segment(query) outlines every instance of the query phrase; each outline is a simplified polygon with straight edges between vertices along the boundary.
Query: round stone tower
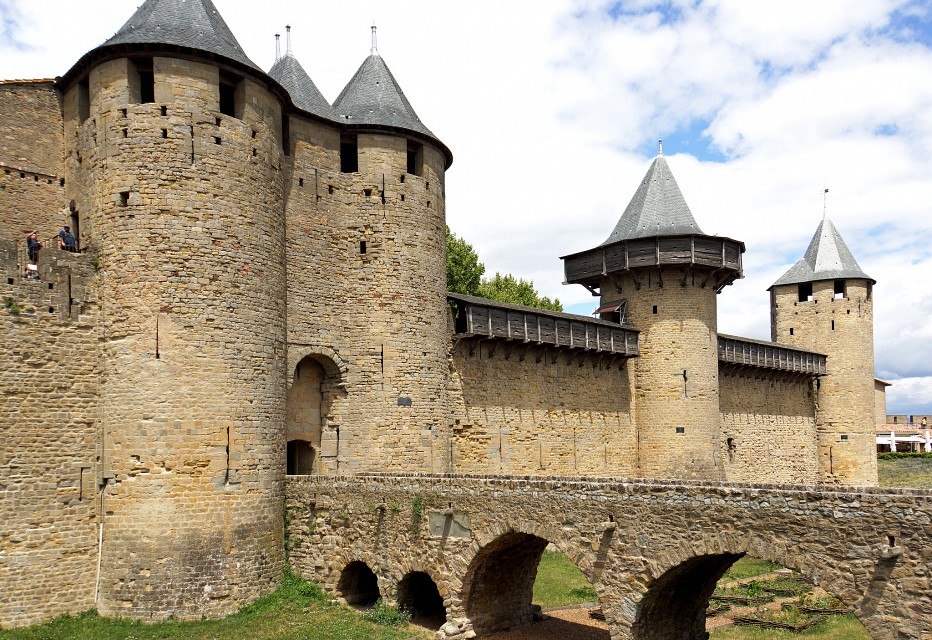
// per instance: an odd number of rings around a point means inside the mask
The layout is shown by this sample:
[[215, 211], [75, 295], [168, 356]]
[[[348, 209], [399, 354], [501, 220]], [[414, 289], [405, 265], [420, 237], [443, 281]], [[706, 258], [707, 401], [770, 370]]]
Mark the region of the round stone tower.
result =
[[101, 550], [98, 608], [102, 614], [148, 618], [221, 616], [274, 589], [283, 572], [283, 533], [285, 297], [284, 214], [281, 171], [282, 97], [274, 94], [275, 85], [245, 56], [210, 0], [147, 0], [114, 37], [82, 58], [60, 81], [65, 97], [70, 196], [83, 210], [101, 281], [100, 421], [101, 429]]
[[877, 473], [874, 414], [874, 369], [872, 291], [875, 281], [863, 272], [830, 219], [824, 219], [817, 228], [804, 257], [771, 286], [772, 340], [826, 354], [828, 375], [815, 382], [816, 420], [819, 460], [823, 482], [868, 486], [877, 484]]
[[723, 470], [718, 452], [720, 431], [716, 293], [742, 275], [741, 255], [745, 245], [735, 240], [704, 235], [696, 223], [662, 154], [658, 154], [610, 236], [603, 244], [591, 250], [564, 257], [567, 283], [581, 283], [601, 298], [601, 317], [629, 324], [640, 331], [638, 359], [633, 360], [635, 388], [634, 410], [637, 427], [637, 466], [643, 477], [723, 479]]
[[[337, 120], [333, 129], [308, 121], [292, 122], [292, 134], [298, 136], [293, 153], [293, 175], [288, 203], [289, 329], [290, 361], [305, 353], [323, 367], [324, 376], [319, 443], [311, 442], [314, 468], [324, 473], [376, 470], [445, 471], [449, 460], [445, 431], [448, 342], [446, 292], [444, 174], [452, 154], [420, 120], [376, 48], [374, 31], [372, 51], [332, 105]], [[308, 80], [282, 82], [294, 93], [310, 94]], [[285, 60], [273, 72], [274, 76], [297, 63]], [[300, 362], [289, 362], [290, 373], [301, 376]]]

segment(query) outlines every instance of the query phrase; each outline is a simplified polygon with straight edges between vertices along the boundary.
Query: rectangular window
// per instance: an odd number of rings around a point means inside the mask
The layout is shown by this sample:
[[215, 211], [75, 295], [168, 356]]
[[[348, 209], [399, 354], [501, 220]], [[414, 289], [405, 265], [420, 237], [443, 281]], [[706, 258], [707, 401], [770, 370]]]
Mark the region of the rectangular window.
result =
[[235, 86], [221, 80], [219, 87], [219, 109], [222, 114], [234, 117], [236, 116], [235, 109]]
[[144, 58], [142, 59], [136, 59], [132, 61], [139, 80], [139, 86], [138, 99], [139, 103], [154, 103], [154, 71], [152, 58]]
[[800, 283], [798, 286], [798, 298], [799, 302], [805, 302], [813, 300], [813, 290], [811, 281], [806, 283]]
[[341, 135], [340, 152], [341, 172], [348, 173], [353, 173], [358, 172], [358, 148], [357, 137], [354, 135]]
[[834, 280], [834, 299], [840, 299], [845, 298], [845, 280], [841, 279], [842, 280]]
[[281, 129], [281, 141], [283, 152], [285, 156], [290, 156], [290, 117], [286, 114], [282, 114]]
[[412, 175], [421, 176], [423, 173], [423, 145], [409, 140], [407, 143], [407, 173]]
[[86, 77], [78, 83], [76, 90], [77, 112], [80, 124], [84, 122], [90, 117], [90, 102], [89, 79], [90, 78]]

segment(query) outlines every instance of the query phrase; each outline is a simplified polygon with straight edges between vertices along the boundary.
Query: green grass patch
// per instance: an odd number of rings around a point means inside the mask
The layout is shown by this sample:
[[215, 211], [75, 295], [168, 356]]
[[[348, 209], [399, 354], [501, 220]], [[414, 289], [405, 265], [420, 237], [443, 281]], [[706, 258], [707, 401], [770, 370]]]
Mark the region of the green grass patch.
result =
[[878, 461], [878, 472], [880, 485], [888, 487], [911, 488], [932, 488], [932, 454], [897, 453], [888, 454], [880, 454]]
[[749, 556], [744, 556], [735, 562], [726, 572], [720, 581], [729, 582], [754, 577], [771, 573], [782, 567], [777, 564]]
[[124, 619], [99, 617], [94, 611], [71, 616], [62, 616], [46, 624], [15, 630], [0, 630], [0, 640], [283, 640], [348, 640], [352, 639], [383, 640], [432, 639], [434, 634], [405, 623], [392, 627], [367, 621], [355, 610], [345, 606], [331, 605], [329, 599], [316, 584], [306, 582], [293, 574], [288, 574], [277, 591], [243, 608], [235, 614], [221, 620], [182, 622], [177, 621], [149, 624]]
[[561, 552], [545, 551], [539, 565], [537, 576], [533, 590], [533, 602], [540, 605], [544, 609], [596, 601], [598, 597], [591, 585], [582, 573], [570, 559]]
[[763, 629], [751, 627], [726, 627], [711, 630], [711, 640], [795, 640], [801, 638], [823, 640], [871, 640], [871, 636], [857, 619], [852, 614], [843, 616], [831, 616], [823, 623], [801, 633], [795, 633], [783, 630]]

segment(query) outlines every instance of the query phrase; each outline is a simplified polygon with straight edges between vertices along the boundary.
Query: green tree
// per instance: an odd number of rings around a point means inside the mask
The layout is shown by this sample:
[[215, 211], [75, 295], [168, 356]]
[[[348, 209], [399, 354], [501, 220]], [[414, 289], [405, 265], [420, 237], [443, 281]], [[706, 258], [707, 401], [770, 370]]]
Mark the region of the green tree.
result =
[[488, 298], [497, 301], [562, 312], [563, 308], [559, 300], [540, 295], [534, 287], [532, 281], [517, 279], [513, 275], [496, 273], [493, 279], [482, 278], [486, 268], [479, 260], [478, 256], [471, 244], [455, 235], [447, 226], [446, 233], [447, 259], [447, 289], [451, 292]]
[[483, 279], [479, 288], [480, 296], [497, 301], [556, 311], [564, 311], [559, 299], [551, 299], [545, 296], [541, 296], [534, 286], [532, 281], [521, 279], [516, 279], [513, 275], [496, 273], [493, 279]]
[[485, 267], [479, 260], [477, 254], [471, 245], [463, 239], [459, 238], [446, 227], [447, 266], [447, 291], [468, 295], [478, 296], [482, 277], [485, 271]]

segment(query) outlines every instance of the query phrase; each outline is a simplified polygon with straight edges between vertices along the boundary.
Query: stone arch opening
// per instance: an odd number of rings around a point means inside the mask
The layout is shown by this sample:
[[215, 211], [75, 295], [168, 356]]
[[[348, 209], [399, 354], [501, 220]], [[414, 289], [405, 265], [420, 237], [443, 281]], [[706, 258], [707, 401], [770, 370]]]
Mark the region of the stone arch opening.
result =
[[533, 603], [535, 582], [541, 561], [549, 541], [538, 536], [521, 532], [511, 531], [500, 536], [481, 549], [473, 559], [466, 573], [463, 586], [465, 612], [477, 636], [523, 626], [543, 618], [540, 606]]
[[[286, 427], [287, 454], [286, 461], [286, 474], [291, 475], [307, 475], [327, 472], [327, 464], [336, 454], [327, 457], [325, 444], [334, 438], [331, 431], [335, 431], [329, 420], [332, 404], [340, 383], [340, 368], [322, 355], [312, 354], [303, 356], [295, 365], [286, 397], [287, 410]], [[329, 447], [335, 451], [335, 446]]]
[[447, 614], [443, 599], [435, 582], [426, 572], [415, 571], [406, 574], [397, 586], [396, 598], [399, 608], [405, 609], [411, 613], [413, 623], [437, 631], [446, 621]]
[[364, 607], [371, 606], [381, 597], [376, 576], [366, 563], [359, 561], [353, 561], [346, 566], [341, 573], [337, 588], [338, 592], [347, 604]]

